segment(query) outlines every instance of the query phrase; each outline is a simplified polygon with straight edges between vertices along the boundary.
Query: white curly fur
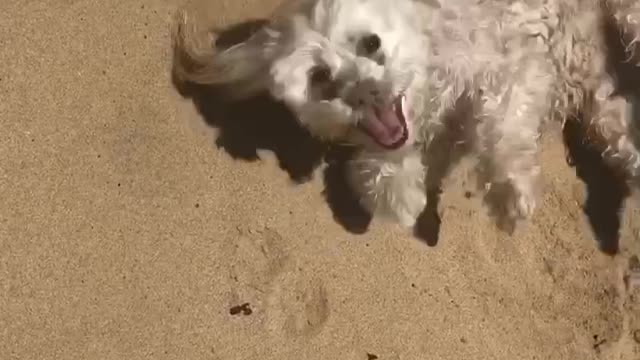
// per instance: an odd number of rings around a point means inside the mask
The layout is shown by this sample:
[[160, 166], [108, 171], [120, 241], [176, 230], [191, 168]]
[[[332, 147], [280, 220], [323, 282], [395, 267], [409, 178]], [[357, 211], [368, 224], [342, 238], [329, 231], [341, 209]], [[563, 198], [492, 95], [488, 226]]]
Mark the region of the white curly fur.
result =
[[[303, 125], [320, 138], [356, 145], [360, 150], [350, 163], [349, 180], [368, 210], [390, 216], [411, 227], [426, 204], [425, 189], [437, 184], [461, 155], [476, 155], [480, 187], [485, 191], [485, 201], [500, 225], [511, 225], [531, 215], [535, 209], [540, 168], [537, 158], [541, 126], [549, 117], [561, 120], [583, 108], [589, 94], [593, 93], [593, 110], [588, 121], [610, 140], [609, 158], [625, 158], [628, 169], [638, 175], [640, 157], [629, 139], [629, 123], [623, 122], [627, 102], [610, 96], [616, 85], [605, 64], [606, 54], [601, 27], [604, 6], [610, 6], [621, 24], [632, 33], [638, 26], [638, 2], [634, 0], [612, 0], [606, 3], [594, 0], [392, 0], [289, 0], [267, 26], [242, 43], [221, 51], [210, 46], [212, 40], [201, 35], [183, 12], [173, 38], [186, 54], [187, 65], [177, 65], [178, 74], [188, 80], [201, 83], [230, 85], [237, 96], [246, 96], [258, 90], [266, 89], [289, 106]], [[393, 105], [404, 111], [408, 133], [398, 146], [384, 146], [358, 127], [372, 118], [401, 95], [405, 106]], [[359, 41], [369, 34], [378, 34], [381, 49], [369, 54], [361, 54]], [[330, 81], [317, 85], [310, 80], [313, 68], [319, 64], [330, 70]], [[632, 52], [638, 38], [627, 44]], [[431, 166], [436, 163], [446, 163], [445, 167]]]

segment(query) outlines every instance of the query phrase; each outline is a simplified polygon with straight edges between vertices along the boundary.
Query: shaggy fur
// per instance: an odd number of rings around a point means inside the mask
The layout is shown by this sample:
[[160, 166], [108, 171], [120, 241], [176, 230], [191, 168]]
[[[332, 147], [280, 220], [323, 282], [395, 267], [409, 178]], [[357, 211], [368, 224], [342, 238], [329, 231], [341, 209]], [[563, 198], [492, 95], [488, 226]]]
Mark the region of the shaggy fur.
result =
[[637, 187], [640, 179], [640, 126], [640, 46], [640, 2], [633, 0], [610, 0], [602, 2], [602, 31], [605, 43], [607, 79], [601, 83], [591, 98], [585, 99], [585, 108], [594, 114], [584, 125], [590, 134], [589, 139], [594, 145], [602, 147], [605, 160], [620, 170], [624, 171], [631, 182], [632, 187]]
[[[636, 0], [491, 0], [302, 0], [286, 2], [267, 25], [246, 41], [226, 49], [216, 49], [210, 33], [201, 32], [185, 12], [180, 14], [173, 36], [178, 53], [175, 71], [180, 78], [197, 83], [227, 85], [234, 96], [244, 97], [266, 89], [295, 113], [301, 124], [319, 138], [353, 145], [360, 149], [349, 164], [349, 181], [369, 211], [389, 216], [410, 227], [426, 205], [426, 189], [437, 186], [459, 158], [471, 154], [477, 159], [476, 169], [486, 204], [500, 226], [511, 230], [518, 220], [530, 217], [536, 206], [540, 168], [538, 161], [538, 140], [543, 123], [550, 118], [563, 121], [578, 111], [589, 114], [584, 121], [610, 145], [605, 156], [618, 161], [632, 173], [640, 176], [640, 157], [630, 138], [634, 122], [623, 120], [638, 112], [633, 90], [618, 96], [613, 92], [621, 86], [608, 65], [603, 22], [608, 13], [630, 34], [639, 34]], [[633, 52], [636, 38], [626, 44], [628, 53]]]

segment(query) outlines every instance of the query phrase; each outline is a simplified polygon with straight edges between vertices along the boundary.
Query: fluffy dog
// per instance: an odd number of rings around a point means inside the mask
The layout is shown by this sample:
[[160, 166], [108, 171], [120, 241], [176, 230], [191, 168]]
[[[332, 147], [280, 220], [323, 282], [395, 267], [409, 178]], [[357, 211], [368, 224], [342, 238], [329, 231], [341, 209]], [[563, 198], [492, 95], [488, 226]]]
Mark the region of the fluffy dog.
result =
[[[174, 34], [175, 47], [180, 53], [174, 69], [180, 78], [197, 83], [226, 85], [235, 97], [245, 97], [267, 89], [274, 98], [285, 103], [312, 134], [322, 139], [356, 146], [359, 150], [349, 164], [349, 182], [369, 212], [385, 215], [411, 227], [426, 205], [426, 189], [437, 187], [459, 158], [473, 154], [485, 202], [500, 227], [511, 230], [518, 220], [530, 217], [536, 206], [540, 168], [538, 161], [538, 140], [544, 121], [555, 118], [562, 121], [580, 112], [586, 124], [604, 135], [618, 157], [640, 159], [632, 142], [628, 140], [629, 126], [623, 119], [630, 110], [624, 97], [616, 98], [614, 90], [620, 86], [607, 65], [606, 39], [602, 30], [603, 15], [609, 4], [600, 1], [570, 0], [302, 0], [286, 2], [263, 27], [244, 42], [219, 50], [208, 32], [199, 30], [187, 13], [181, 13]], [[633, 10], [632, 0], [611, 0], [615, 9]], [[640, 168], [629, 159], [629, 168]]]

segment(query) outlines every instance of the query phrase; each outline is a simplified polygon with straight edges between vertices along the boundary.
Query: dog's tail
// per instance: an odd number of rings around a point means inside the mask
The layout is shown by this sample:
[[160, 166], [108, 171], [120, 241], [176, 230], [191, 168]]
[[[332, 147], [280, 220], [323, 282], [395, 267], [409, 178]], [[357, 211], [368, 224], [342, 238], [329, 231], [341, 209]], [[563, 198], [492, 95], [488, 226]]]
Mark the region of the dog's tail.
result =
[[172, 31], [173, 59], [173, 71], [174, 79], [179, 81], [205, 85], [228, 85], [232, 92], [236, 95], [265, 89], [266, 83], [265, 78], [273, 53], [273, 48], [267, 45], [274, 43], [265, 40], [270, 32], [257, 30], [257, 25], [253, 25], [251, 33], [243, 39], [232, 39], [238, 36], [239, 29], [230, 29], [228, 34], [223, 33], [217, 34], [210, 30], [202, 28], [199, 21], [185, 10], [179, 10], [176, 15]]

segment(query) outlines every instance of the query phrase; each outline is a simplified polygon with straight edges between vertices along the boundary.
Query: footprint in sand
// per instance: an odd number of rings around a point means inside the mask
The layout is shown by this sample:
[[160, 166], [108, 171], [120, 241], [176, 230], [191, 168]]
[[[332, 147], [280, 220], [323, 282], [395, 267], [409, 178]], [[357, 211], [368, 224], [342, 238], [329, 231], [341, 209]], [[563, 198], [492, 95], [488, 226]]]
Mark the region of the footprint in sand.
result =
[[278, 333], [282, 333], [290, 337], [313, 337], [321, 331], [329, 318], [330, 310], [327, 293], [322, 281], [309, 277], [298, 271], [291, 271], [278, 279], [269, 295], [267, 313], [268, 318], [267, 326], [269, 330]]
[[617, 300], [617, 306], [621, 315], [620, 324], [621, 330], [619, 335], [616, 340], [611, 342], [606, 350], [603, 354], [602, 359], [640, 359], [640, 261], [637, 255], [632, 255], [628, 261], [621, 262], [622, 275], [619, 283], [617, 287], [620, 294]]
[[[289, 264], [290, 260], [286, 246], [286, 241], [277, 230], [271, 228], [240, 226], [236, 228], [237, 233], [233, 235], [233, 239], [225, 243], [231, 262], [229, 266], [229, 283], [228, 304], [230, 311], [245, 303], [250, 304], [252, 308], [251, 313], [255, 312], [260, 313], [265, 306], [261, 306], [266, 296], [270, 293], [273, 283]], [[246, 315], [246, 311], [241, 312]]]
[[630, 257], [626, 271], [625, 270], [624, 280], [627, 291], [633, 292], [640, 289], [640, 259], [636, 255]]
[[[237, 227], [237, 236], [229, 246], [233, 246], [233, 261], [230, 272], [232, 286], [229, 303], [236, 305], [250, 299], [255, 300], [255, 310], [265, 315], [265, 324], [269, 331], [294, 337], [301, 336], [312, 336], [320, 332], [327, 320], [330, 312], [328, 297], [323, 282], [304, 272], [296, 263], [295, 259], [290, 256], [287, 250], [287, 241], [276, 229], [266, 228]], [[240, 296], [239, 292], [243, 292], [245, 296]]]
[[640, 359], [640, 259], [637, 255], [633, 255], [629, 259], [624, 276], [625, 294], [623, 306], [625, 317], [625, 324], [627, 341], [629, 354], [634, 356], [633, 359]]

